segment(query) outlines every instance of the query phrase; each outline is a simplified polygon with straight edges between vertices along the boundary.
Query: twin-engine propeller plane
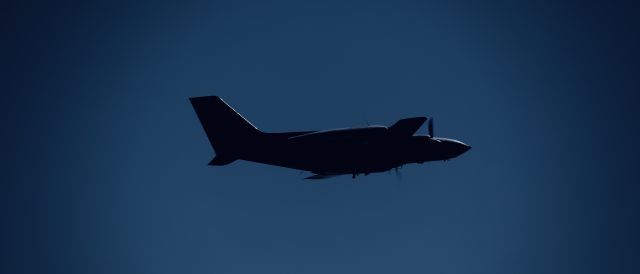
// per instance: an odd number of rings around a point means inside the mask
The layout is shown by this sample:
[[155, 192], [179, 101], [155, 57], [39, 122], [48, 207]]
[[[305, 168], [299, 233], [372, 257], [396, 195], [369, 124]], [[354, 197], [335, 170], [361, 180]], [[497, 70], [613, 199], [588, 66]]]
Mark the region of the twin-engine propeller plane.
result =
[[[381, 126], [371, 126], [359, 128], [329, 129], [331, 130], [269, 133], [260, 131], [216, 95], [190, 98], [191, 103], [216, 154], [208, 165], [220, 166], [229, 164], [237, 160], [243, 160], [307, 171], [315, 174], [305, 179], [323, 179], [341, 175], [351, 174], [353, 178], [360, 174], [365, 174], [387, 171], [411, 163], [423, 163], [429, 161], [447, 160], [459, 156], [471, 147], [457, 140], [434, 137], [433, 130], [433, 119], [418, 117], [402, 119], [389, 127]], [[428, 119], [428, 136], [413, 135]]]

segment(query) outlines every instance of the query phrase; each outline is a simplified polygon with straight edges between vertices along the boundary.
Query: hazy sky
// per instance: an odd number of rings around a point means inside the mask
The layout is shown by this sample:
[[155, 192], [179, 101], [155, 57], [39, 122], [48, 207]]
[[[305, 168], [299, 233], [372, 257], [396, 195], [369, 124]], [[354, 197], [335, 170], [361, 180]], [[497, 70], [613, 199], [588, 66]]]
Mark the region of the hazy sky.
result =
[[[121, 1], [55, 1], [43, 3], [13, 1], [3, 4], [2, 143], [2, 273], [581, 273], [640, 273], [640, 187], [637, 180], [639, 75], [637, 7], [617, 1], [322, 1]], [[400, 182], [392, 172], [351, 179], [349, 175], [322, 181], [302, 180], [308, 173], [240, 161], [224, 167], [206, 166], [214, 154], [187, 97], [218, 94], [263, 131], [294, 131], [393, 123], [398, 119], [414, 116], [434, 116], [436, 136], [460, 139], [474, 148], [454, 161], [404, 166]]]

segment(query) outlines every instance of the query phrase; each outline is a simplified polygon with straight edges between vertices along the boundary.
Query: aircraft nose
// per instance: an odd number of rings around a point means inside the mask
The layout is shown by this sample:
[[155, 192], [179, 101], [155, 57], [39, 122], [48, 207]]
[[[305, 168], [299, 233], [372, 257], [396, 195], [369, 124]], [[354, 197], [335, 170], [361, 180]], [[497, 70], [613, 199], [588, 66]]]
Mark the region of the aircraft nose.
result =
[[461, 142], [458, 142], [456, 146], [457, 154], [460, 155], [466, 152], [471, 149], [471, 146], [468, 145]]
[[464, 153], [471, 149], [471, 146], [463, 143], [460, 143], [460, 145], [458, 149], [459, 152], [460, 150], [460, 154]]
[[468, 145], [460, 141], [452, 139], [442, 138], [437, 138], [438, 143], [441, 144], [442, 149], [444, 150], [445, 158], [446, 159], [448, 159], [456, 157], [466, 152], [472, 148]]
[[471, 149], [472, 147], [466, 144], [464, 144], [464, 151], [462, 152], [465, 152]]

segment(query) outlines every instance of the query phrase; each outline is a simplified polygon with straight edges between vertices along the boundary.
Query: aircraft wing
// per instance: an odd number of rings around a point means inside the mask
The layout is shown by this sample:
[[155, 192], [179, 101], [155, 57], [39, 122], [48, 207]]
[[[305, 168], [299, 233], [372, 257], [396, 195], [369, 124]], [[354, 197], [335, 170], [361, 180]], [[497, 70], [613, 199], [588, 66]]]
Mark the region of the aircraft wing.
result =
[[398, 121], [390, 127], [389, 126], [389, 131], [396, 134], [403, 136], [411, 136], [415, 134], [420, 127], [424, 124], [427, 119], [426, 117], [415, 117], [411, 118], [402, 119]]

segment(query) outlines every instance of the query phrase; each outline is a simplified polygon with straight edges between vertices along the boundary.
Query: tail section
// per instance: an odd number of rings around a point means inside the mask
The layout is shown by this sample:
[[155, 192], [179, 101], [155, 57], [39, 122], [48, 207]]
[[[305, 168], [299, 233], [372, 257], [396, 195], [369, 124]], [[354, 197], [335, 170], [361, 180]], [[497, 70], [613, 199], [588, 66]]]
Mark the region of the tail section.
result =
[[216, 153], [216, 157], [208, 165], [226, 165], [240, 158], [242, 152], [252, 140], [255, 140], [261, 133], [258, 129], [217, 96], [207, 96], [190, 98], [190, 101], [199, 119], [212, 146]]

